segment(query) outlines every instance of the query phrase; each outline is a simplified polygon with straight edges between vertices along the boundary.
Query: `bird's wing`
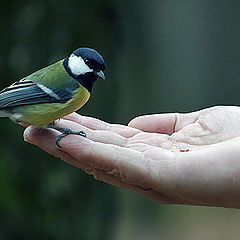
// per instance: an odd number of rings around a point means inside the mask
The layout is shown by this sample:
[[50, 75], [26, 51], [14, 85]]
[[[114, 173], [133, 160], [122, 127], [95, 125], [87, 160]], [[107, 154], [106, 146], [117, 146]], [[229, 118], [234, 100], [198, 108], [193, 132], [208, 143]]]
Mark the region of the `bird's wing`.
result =
[[73, 89], [63, 89], [53, 90], [46, 86], [32, 81], [25, 78], [16, 82], [10, 86], [4, 89], [0, 92], [0, 109], [25, 105], [37, 104], [44, 103], [48, 103], [65, 102], [71, 99], [72, 95]]

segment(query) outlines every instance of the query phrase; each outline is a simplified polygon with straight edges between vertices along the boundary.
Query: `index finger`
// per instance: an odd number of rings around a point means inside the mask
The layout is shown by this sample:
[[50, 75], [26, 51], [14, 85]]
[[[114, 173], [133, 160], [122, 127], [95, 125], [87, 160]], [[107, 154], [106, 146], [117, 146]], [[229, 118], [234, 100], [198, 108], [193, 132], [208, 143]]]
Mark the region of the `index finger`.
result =
[[93, 130], [103, 130], [113, 132], [118, 134], [124, 137], [128, 138], [133, 136], [142, 131], [140, 129], [132, 128], [131, 127], [119, 124], [110, 124], [106, 122], [92, 117], [84, 116], [80, 115], [76, 113], [73, 113], [62, 118], [68, 120], [69, 120], [79, 124]]

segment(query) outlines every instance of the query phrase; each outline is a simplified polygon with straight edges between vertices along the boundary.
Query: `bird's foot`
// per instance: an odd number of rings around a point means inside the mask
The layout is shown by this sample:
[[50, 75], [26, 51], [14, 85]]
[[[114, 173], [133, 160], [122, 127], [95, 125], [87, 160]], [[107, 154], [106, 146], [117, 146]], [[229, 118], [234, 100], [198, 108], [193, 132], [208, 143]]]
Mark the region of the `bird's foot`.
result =
[[60, 140], [64, 137], [70, 134], [81, 135], [79, 136], [86, 137], [86, 133], [82, 131], [75, 131], [68, 128], [63, 128], [55, 125], [49, 124], [45, 127], [50, 128], [51, 128], [62, 132], [62, 134], [58, 135], [56, 138], [56, 145], [60, 148], [62, 147], [59, 144]]
[[49, 123], [48, 125], [55, 125], [56, 121], [58, 121], [59, 123], [60, 119], [60, 118], [56, 120]]

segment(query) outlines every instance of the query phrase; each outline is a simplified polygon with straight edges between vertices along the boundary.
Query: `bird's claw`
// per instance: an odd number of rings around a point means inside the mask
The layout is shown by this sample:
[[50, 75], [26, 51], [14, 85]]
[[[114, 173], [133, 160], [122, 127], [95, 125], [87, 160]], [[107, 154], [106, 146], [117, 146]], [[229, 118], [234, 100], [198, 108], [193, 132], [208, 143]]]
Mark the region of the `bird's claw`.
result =
[[73, 134], [78, 135], [84, 137], [86, 137], [86, 133], [82, 131], [75, 131], [68, 128], [64, 128], [54, 125], [51, 124], [47, 125], [47, 128], [52, 128], [59, 131], [64, 132], [56, 137], [56, 143], [57, 147], [61, 148], [61, 145], [60, 147], [59, 143], [63, 137], [68, 136], [66, 135]]

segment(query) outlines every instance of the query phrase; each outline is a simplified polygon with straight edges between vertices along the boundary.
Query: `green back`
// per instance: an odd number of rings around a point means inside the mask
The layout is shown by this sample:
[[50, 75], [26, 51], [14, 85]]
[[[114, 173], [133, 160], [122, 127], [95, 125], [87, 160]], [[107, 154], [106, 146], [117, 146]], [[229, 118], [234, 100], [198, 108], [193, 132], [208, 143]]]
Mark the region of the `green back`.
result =
[[63, 65], [63, 60], [61, 60], [51, 65], [41, 69], [37, 71], [26, 77], [27, 80], [31, 80], [31, 81], [45, 85], [47, 87], [60, 90], [61, 89], [71, 88], [75, 88], [79, 87], [79, 83], [74, 79], [70, 76], [68, 74], [65, 69]]

